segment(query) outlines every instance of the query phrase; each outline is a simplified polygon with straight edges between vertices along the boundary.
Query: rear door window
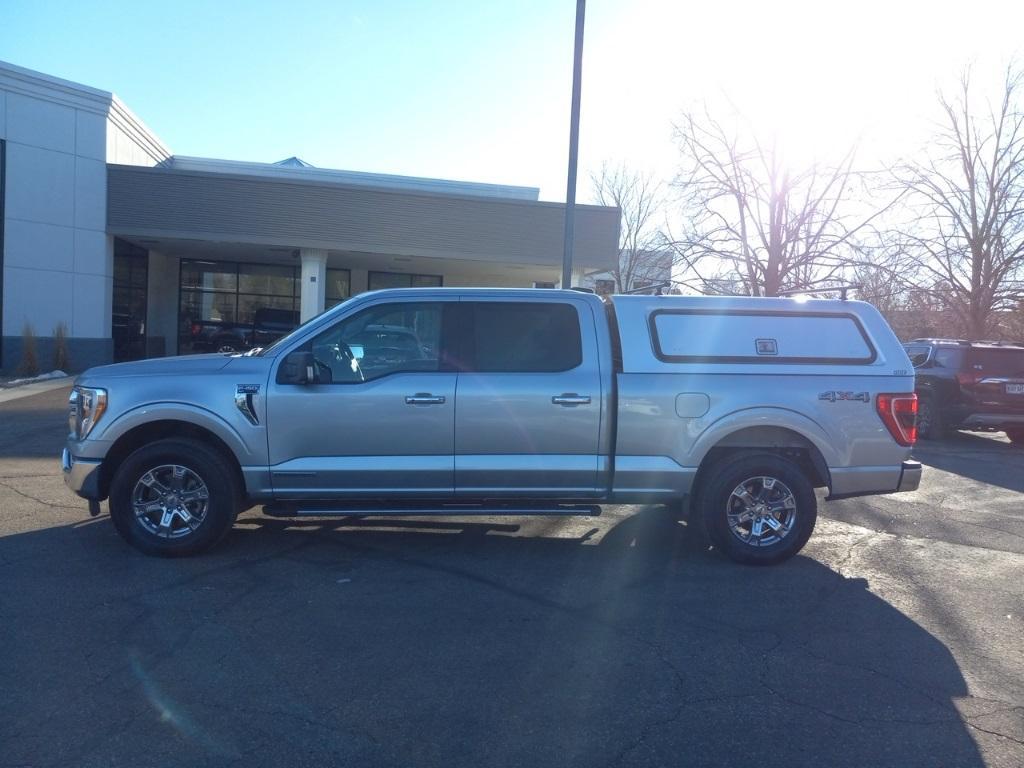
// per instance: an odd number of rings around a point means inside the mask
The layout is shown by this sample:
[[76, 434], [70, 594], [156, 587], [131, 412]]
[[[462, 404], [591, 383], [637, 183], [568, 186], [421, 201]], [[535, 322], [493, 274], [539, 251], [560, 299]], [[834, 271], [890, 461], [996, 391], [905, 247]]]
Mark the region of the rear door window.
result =
[[578, 367], [582, 362], [582, 345], [579, 316], [572, 304], [549, 302], [475, 302], [470, 305], [472, 320], [470, 325], [468, 359], [470, 369], [485, 373], [515, 373], [562, 372]]

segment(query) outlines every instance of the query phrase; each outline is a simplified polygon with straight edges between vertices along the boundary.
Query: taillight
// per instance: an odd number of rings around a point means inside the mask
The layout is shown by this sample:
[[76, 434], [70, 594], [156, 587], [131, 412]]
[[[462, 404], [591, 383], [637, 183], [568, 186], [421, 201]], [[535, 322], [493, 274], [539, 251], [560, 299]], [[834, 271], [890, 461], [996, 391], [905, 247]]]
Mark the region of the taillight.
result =
[[897, 443], [902, 446], [911, 446], [916, 442], [917, 436], [916, 418], [918, 409], [918, 399], [916, 393], [888, 393], [877, 395], [876, 404], [877, 410], [883, 422]]
[[956, 373], [956, 379], [959, 385], [964, 386], [972, 386], [978, 383], [978, 382], [981, 377], [978, 373], [967, 371], [960, 371]]
[[192, 323], [190, 330], [192, 336], [199, 336], [202, 330], [202, 325], [198, 323]]

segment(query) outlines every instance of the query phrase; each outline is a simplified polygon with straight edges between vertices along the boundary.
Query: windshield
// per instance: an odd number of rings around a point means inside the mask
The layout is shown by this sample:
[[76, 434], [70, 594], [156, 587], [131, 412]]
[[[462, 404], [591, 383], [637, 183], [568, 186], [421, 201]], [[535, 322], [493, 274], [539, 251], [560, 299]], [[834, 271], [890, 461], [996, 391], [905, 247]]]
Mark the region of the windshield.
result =
[[295, 338], [301, 335], [310, 324], [319, 320], [329, 313], [335, 313], [352, 301], [352, 297], [303, 323], [286, 335], [282, 337], [265, 347], [253, 350], [252, 354], [261, 357], [278, 350], [289, 343]]

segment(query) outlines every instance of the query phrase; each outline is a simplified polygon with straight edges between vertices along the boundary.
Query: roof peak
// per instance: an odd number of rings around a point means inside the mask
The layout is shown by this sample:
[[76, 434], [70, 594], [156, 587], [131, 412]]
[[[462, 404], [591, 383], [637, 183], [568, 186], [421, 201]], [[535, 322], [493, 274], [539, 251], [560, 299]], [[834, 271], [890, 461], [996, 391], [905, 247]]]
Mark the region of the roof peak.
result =
[[276, 166], [287, 167], [310, 168], [316, 167], [296, 156], [292, 156], [274, 163], [272, 164]]

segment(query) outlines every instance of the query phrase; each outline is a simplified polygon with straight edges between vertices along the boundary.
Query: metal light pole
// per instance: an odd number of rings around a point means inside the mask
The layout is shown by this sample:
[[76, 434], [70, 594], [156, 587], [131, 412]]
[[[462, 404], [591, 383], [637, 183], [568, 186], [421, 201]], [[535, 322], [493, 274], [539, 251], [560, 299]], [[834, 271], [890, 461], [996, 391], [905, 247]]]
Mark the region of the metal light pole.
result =
[[572, 96], [570, 126], [570, 136], [567, 187], [565, 213], [564, 243], [561, 284], [562, 289], [571, 287], [574, 238], [575, 208], [578, 153], [582, 57], [584, 22], [586, 0], [577, 0]]

